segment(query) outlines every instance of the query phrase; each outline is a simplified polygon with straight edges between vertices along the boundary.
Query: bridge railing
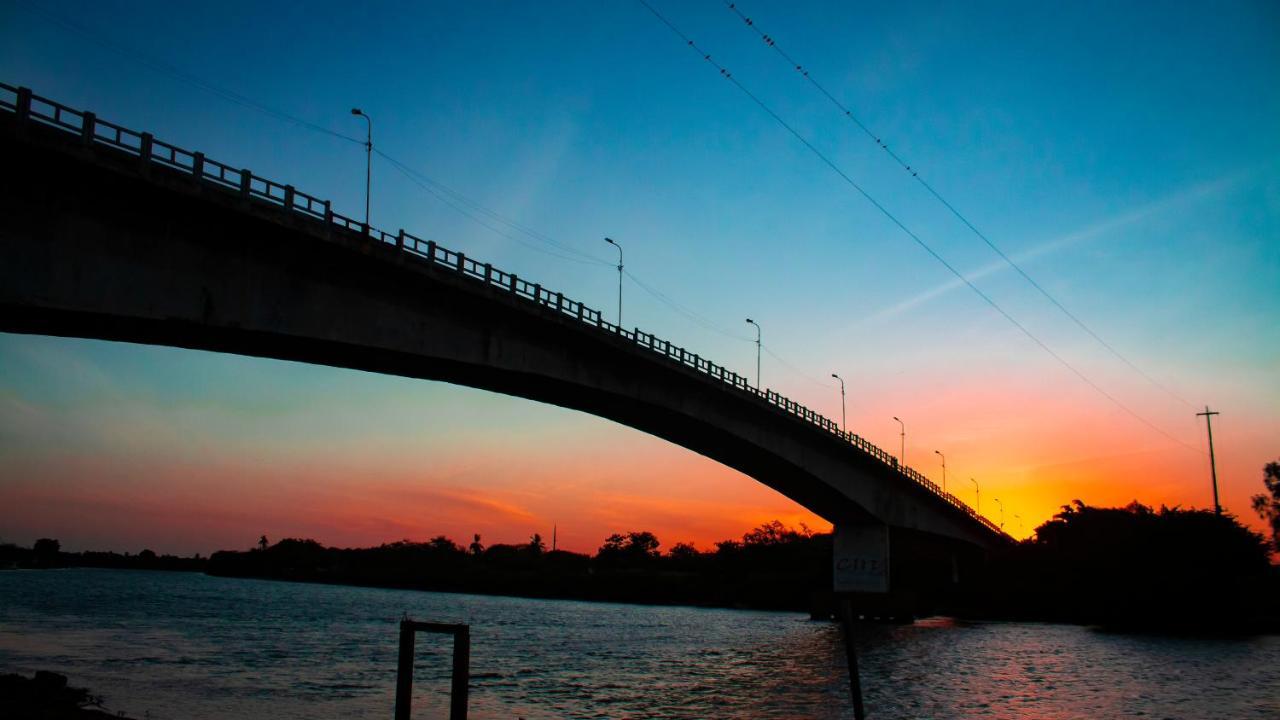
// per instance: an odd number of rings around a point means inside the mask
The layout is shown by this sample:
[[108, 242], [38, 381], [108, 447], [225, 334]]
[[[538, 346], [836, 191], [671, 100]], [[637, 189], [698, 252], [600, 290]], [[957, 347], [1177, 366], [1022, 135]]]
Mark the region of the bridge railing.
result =
[[847, 443], [929, 491], [994, 532], [1006, 537], [1003, 530], [952, 494], [944, 491], [928, 478], [855, 433], [842, 431], [836, 422], [776, 392], [752, 386], [746, 377], [638, 328], [629, 330], [605, 319], [601, 312], [513, 273], [509, 273], [428, 240], [424, 240], [403, 231], [392, 234], [332, 211], [330, 202], [256, 175], [247, 169], [236, 168], [132, 130], [97, 118], [93, 113], [78, 110], [32, 94], [30, 90], [0, 83], [0, 109], [13, 113], [19, 123], [34, 122], [80, 136], [84, 146], [105, 146], [139, 158], [144, 174], [153, 164], [192, 177], [196, 182], [239, 195], [247, 200], [267, 203], [341, 231], [357, 234], [424, 259], [429, 265], [451, 271], [505, 291], [627, 341], [720, 382], [741, 393], [748, 394]]

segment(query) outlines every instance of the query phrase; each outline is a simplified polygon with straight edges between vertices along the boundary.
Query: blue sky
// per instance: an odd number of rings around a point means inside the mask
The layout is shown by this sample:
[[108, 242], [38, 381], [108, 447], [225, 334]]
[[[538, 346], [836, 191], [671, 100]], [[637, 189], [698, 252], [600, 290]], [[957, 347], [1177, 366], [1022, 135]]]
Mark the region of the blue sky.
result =
[[[357, 105], [373, 116], [376, 147], [493, 210], [607, 263], [614, 257], [603, 236], [620, 239], [635, 276], [722, 329], [713, 333], [627, 282], [626, 320], [750, 375], [755, 369], [747, 315], [765, 327], [764, 383], [835, 417], [832, 371], [849, 381], [851, 428], [885, 447], [897, 447], [895, 414], [911, 417], [917, 458], [948, 442], [966, 464], [1041, 520], [1076, 490], [1055, 467], [1128, 449], [1178, 458], [1177, 480], [1132, 486], [1146, 502], [1202, 503], [1203, 459], [1132, 419], [1065, 369], [984, 304], [731, 84], [689, 50], [640, 3], [198, 4], [102, 3], [0, 4], [0, 79], [327, 198], [350, 216], [362, 215], [364, 158], [361, 146], [257, 112], [156, 69], [161, 64], [340, 133], [361, 137], [365, 125], [347, 111]], [[1275, 3], [1078, 3], [1060, 7], [1005, 3], [883, 5], [760, 2], [738, 6], [1068, 308], [1143, 370], [1191, 402], [1222, 406], [1223, 462], [1242, 516], [1280, 427], [1280, 17]], [[441, 459], [454, 447], [493, 449], [540, 464], [549, 476], [591, 474], [575, 464], [576, 437], [595, 436], [604, 456], [634, 452], [717, 478], [752, 507], [786, 510], [739, 476], [600, 420], [470, 390], [289, 364], [112, 344], [0, 335], [0, 467], [21, 468], [42, 489], [63, 487], [67, 455], [78, 453], [155, 476], [151, 461], [245, 453], [272, 459], [240, 468], [295, 467], [306, 451], [327, 452], [362, 419], [397, 418], [388, 452], [426, 445]], [[1189, 445], [1204, 444], [1192, 411], [1119, 362], [1034, 291], [717, 1], [652, 3], [912, 229], [1052, 348], [1135, 412]], [[374, 157], [373, 224], [430, 237], [612, 312], [617, 279], [608, 266], [568, 262], [504, 238], [441, 203]], [[108, 416], [123, 403], [136, 427], [189, 427], [163, 442], [135, 434], [138, 450], [121, 460], [117, 443], [83, 428], [52, 444], [27, 413], [63, 421]], [[677, 514], [652, 521], [701, 538], [709, 529]], [[333, 451], [357, 466], [373, 437]], [[1113, 469], [1129, 483], [1143, 461], [1129, 457]], [[547, 523], [558, 507], [548, 500], [529, 523]], [[448, 489], [445, 472], [420, 483]], [[504, 494], [528, 491], [513, 475]], [[1102, 459], [1081, 475], [1106, 475]], [[492, 444], [494, 427], [514, 446]], [[289, 441], [267, 448], [264, 433]], [[36, 530], [0, 516], [19, 533]]]

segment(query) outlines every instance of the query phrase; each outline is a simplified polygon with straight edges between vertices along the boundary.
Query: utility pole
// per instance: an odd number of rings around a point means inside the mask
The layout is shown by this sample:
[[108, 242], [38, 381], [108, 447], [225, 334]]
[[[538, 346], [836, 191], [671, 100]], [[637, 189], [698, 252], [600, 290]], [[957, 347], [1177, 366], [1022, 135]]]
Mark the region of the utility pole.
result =
[[832, 373], [832, 377], [840, 381], [842, 406], [842, 415], [841, 432], [847, 432], [846, 421], [845, 383], [838, 374]]
[[1211, 417], [1220, 413], [1215, 411], [1211, 411], [1207, 405], [1204, 412], [1195, 414], [1198, 416], [1205, 416], [1207, 425], [1212, 479], [1215, 514], [1221, 515], [1221, 507], [1219, 502], [1218, 490], [1216, 476], [1216, 464], [1212, 436]]
[[617, 323], [620, 331], [622, 327], [622, 303], [623, 281], [623, 252], [620, 244], [611, 238], [605, 237], [605, 241], [615, 247], [618, 251], [619, 259], [617, 267], [619, 280], [618, 289], [618, 302]]
[[757, 350], [757, 364], [756, 387], [758, 391], [761, 387], [760, 382], [760, 371], [761, 349], [762, 345], [761, 340], [761, 328], [756, 322], [749, 318], [748, 317], [745, 321], [755, 327], [757, 336], [756, 340]]

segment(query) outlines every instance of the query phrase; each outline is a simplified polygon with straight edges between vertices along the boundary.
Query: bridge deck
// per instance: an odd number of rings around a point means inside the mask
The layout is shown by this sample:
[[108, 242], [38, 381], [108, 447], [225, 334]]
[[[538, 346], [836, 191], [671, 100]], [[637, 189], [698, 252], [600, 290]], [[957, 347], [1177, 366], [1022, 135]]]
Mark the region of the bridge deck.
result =
[[433, 275], [444, 273], [524, 305], [524, 309], [567, 322], [609, 344], [627, 346], [631, 352], [668, 365], [710, 387], [780, 415], [831, 442], [840, 443], [891, 476], [920, 489], [991, 534], [997, 542], [1009, 537], [996, 525], [921, 474], [858, 435], [842, 431], [837, 423], [775, 392], [751, 386], [746, 377], [638, 328], [626, 329], [606, 320], [601, 312], [536, 283], [401, 230], [391, 234], [334, 212], [329, 201], [171, 144], [32, 94], [28, 90], [0, 84], [0, 111], [8, 115], [12, 134], [21, 138], [35, 133], [95, 163], [130, 168], [149, 182], [180, 187], [198, 186], [199, 191], [235, 199], [247, 213], [271, 217], [322, 241], [340, 240], [368, 244], [395, 255], [398, 263], [427, 270]]

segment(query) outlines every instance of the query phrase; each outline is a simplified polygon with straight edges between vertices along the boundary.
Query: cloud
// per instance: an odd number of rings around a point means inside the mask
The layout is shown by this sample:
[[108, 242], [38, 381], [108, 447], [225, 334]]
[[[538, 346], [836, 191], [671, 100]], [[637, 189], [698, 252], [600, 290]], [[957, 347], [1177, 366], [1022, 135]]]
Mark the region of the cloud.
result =
[[515, 522], [530, 522], [536, 519], [535, 514], [522, 506], [509, 502], [503, 501], [479, 492], [454, 488], [398, 488], [394, 494], [426, 507], [432, 507], [437, 512], [452, 514], [460, 511], [464, 513], [474, 513], [492, 520], [499, 519]]
[[[1241, 171], [1213, 180], [1197, 184], [1174, 194], [1053, 239], [1011, 255], [1014, 262], [1021, 265], [1031, 260], [1110, 234], [1119, 230], [1198, 202], [1227, 190], [1249, 175], [1250, 171]], [[952, 278], [937, 286], [866, 316], [861, 320], [861, 324], [873, 324], [896, 317], [966, 285], [959, 278]], [[999, 259], [964, 275], [971, 282], [998, 273], [1012, 270], [1009, 264]]]

